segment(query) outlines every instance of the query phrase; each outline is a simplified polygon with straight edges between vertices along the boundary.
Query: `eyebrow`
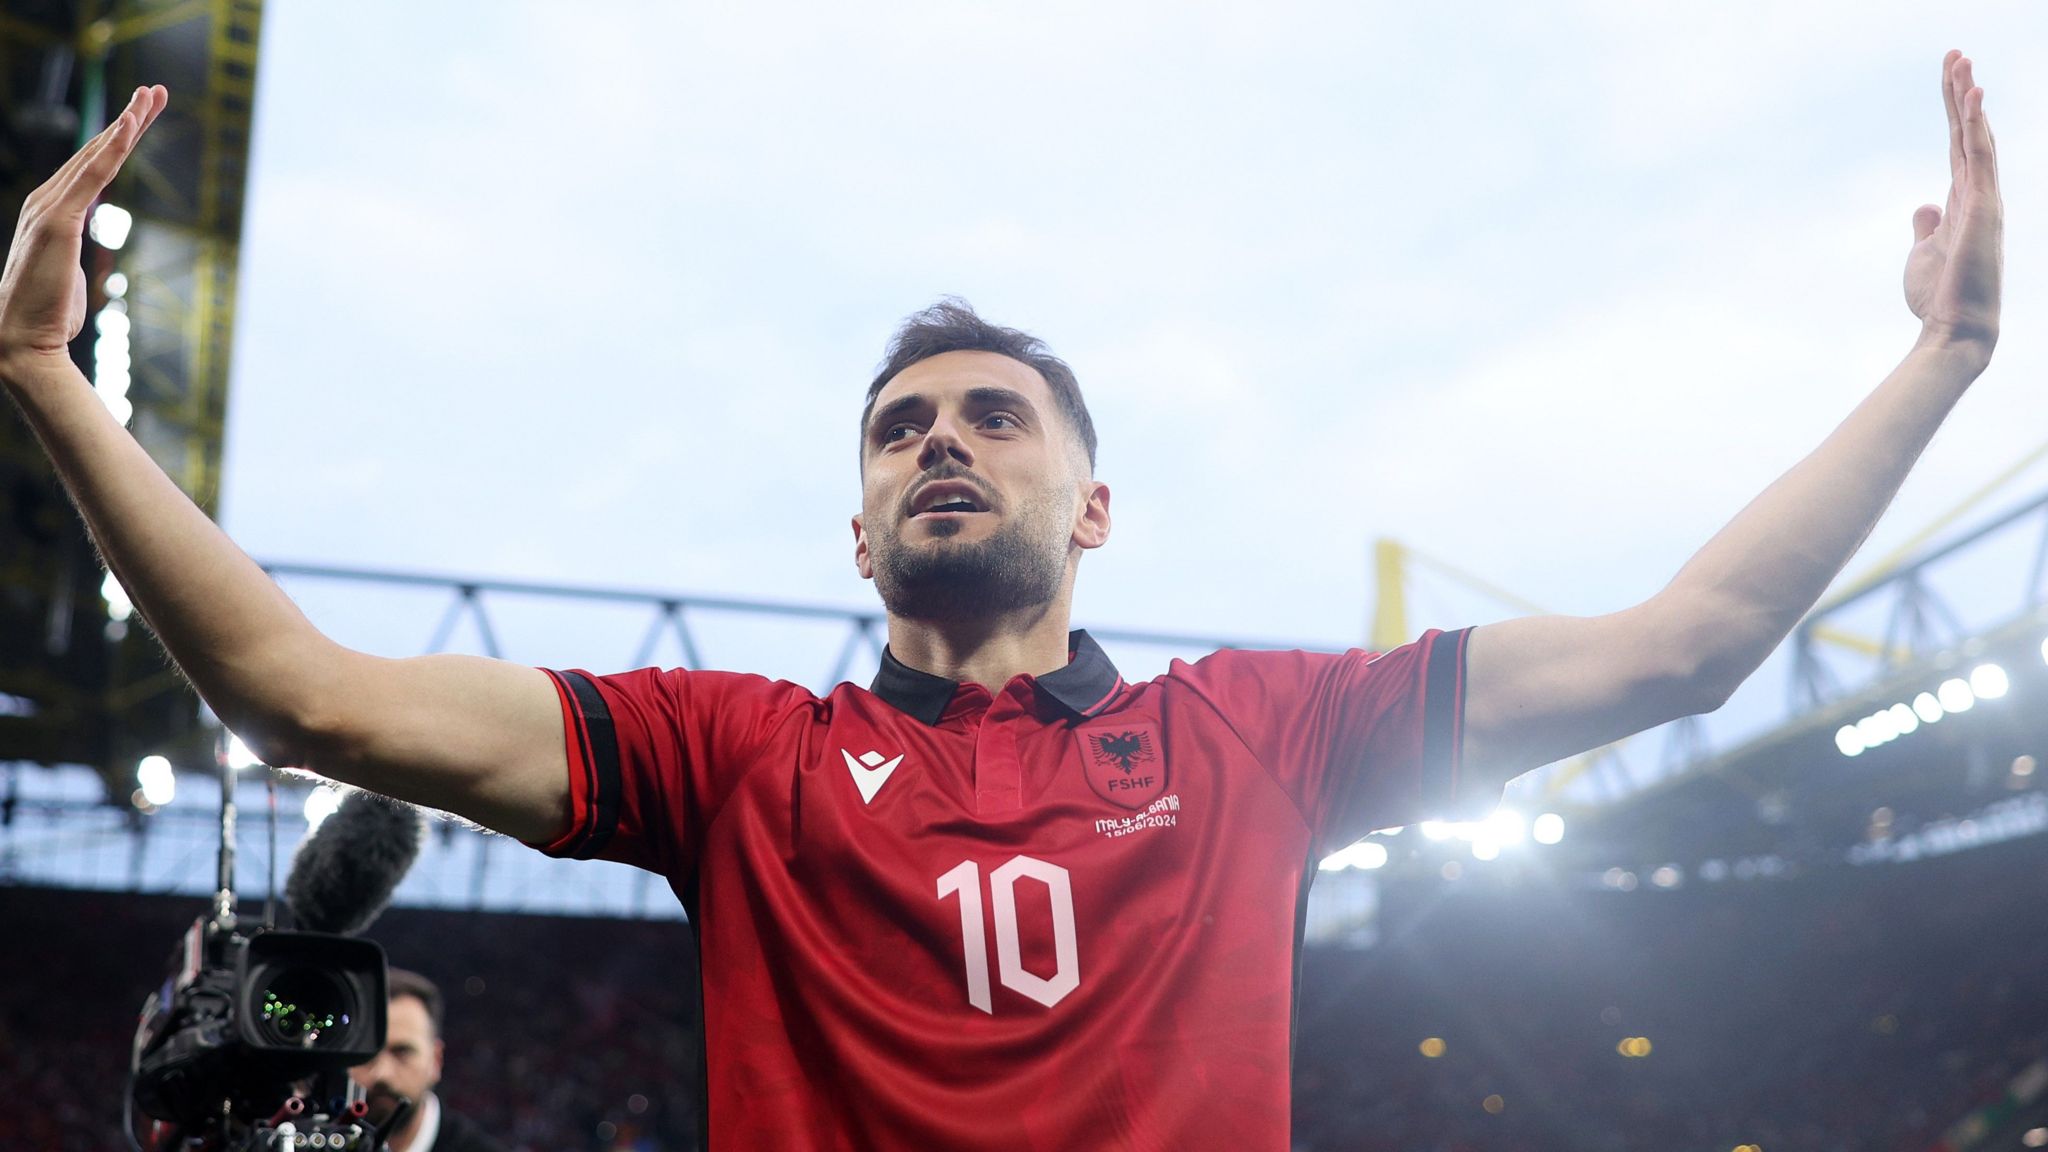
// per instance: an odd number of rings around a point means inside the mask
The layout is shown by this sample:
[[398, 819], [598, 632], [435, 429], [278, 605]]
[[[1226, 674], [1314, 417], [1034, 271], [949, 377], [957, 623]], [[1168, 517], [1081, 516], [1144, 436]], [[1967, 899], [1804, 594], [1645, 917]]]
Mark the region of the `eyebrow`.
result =
[[[966, 403], [972, 408], [1016, 408], [1036, 417], [1036, 409], [1028, 397], [1016, 390], [998, 386], [985, 385], [970, 388], [965, 395]], [[885, 429], [899, 417], [930, 404], [929, 398], [920, 393], [909, 393], [876, 410], [870, 420], [869, 433], [871, 437], [876, 429]]]

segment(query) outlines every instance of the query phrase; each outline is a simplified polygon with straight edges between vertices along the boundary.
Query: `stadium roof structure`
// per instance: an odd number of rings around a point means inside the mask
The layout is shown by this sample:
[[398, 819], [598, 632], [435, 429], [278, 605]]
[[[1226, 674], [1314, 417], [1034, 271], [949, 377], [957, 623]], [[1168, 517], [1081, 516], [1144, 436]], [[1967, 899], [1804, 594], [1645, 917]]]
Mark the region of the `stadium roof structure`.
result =
[[[24, 198], [125, 104], [125, 93], [145, 83], [167, 83], [176, 95], [93, 214], [84, 253], [91, 318], [71, 353], [98, 393], [175, 482], [211, 515], [217, 505], [262, 0], [10, 0], [0, 8], [0, 212], [12, 220]], [[144, 753], [207, 742], [192, 696], [142, 628], [129, 629], [127, 595], [105, 575], [33, 436], [9, 405], [0, 408], [0, 529], [0, 760], [91, 764], [115, 787]]]
[[1791, 637], [1787, 720], [1737, 745], [1690, 760], [1626, 796], [1584, 815], [1574, 834], [1616, 860], [1697, 862], [1768, 853], [1801, 860], [1871, 862], [1959, 848], [2021, 830], [1998, 818], [2020, 799], [2039, 799], [2040, 759], [2048, 758], [2048, 607], [2043, 595], [2048, 566], [2048, 492], [1911, 561], [1843, 592], [1808, 615]]

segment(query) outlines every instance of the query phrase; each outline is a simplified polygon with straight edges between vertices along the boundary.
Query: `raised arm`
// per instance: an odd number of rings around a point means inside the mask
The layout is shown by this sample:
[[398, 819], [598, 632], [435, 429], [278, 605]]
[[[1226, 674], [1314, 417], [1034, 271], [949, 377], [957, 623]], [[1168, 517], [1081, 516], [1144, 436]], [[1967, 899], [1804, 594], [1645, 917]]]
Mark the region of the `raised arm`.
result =
[[1597, 618], [1530, 618], [1477, 628], [1468, 643], [1465, 760], [1471, 770], [1499, 780], [1684, 715], [1714, 710], [1752, 673], [1815, 603], [1870, 532], [1946, 415], [1987, 365], [1999, 331], [2002, 214], [1994, 143], [1969, 60], [1951, 51], [1943, 62], [1942, 90], [1949, 125], [1952, 180], [1945, 208], [1926, 205], [1916, 210], [1904, 285], [1907, 302], [1924, 327], [1907, 357], [1818, 448], [1763, 492], [1691, 559], [1665, 589], [1640, 606]]
[[0, 380], [46, 448], [100, 551], [172, 657], [217, 714], [270, 763], [301, 767], [385, 794], [453, 812], [530, 841], [552, 839], [569, 823], [567, 765], [556, 692], [542, 671], [507, 663], [455, 655], [389, 661], [345, 649], [323, 636], [258, 566], [179, 490], [104, 406], [66, 352], [87, 318], [81, 239], [88, 210], [169, 99], [166, 89], [139, 89], [124, 112], [26, 200], [0, 279]]

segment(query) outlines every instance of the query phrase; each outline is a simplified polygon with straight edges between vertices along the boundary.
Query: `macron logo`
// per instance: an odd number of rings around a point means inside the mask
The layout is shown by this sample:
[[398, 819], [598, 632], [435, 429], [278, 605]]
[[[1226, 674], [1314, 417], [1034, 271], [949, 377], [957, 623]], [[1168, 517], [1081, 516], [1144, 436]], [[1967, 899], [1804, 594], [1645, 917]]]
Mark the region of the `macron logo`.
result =
[[871, 802], [872, 798], [905, 757], [900, 754], [894, 758], [885, 760], [879, 752], [869, 751], [857, 758], [847, 750], [842, 749], [842, 755], [865, 804]]

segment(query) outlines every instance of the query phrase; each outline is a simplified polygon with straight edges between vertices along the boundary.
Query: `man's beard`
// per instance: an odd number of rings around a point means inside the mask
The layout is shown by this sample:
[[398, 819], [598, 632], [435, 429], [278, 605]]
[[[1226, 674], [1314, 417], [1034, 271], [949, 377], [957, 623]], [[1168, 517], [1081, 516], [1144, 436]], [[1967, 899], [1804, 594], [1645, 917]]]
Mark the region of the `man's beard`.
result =
[[[367, 1090], [365, 1097], [368, 1108], [367, 1118], [381, 1127], [392, 1118], [402, 1094], [387, 1083], [379, 1081]], [[424, 1105], [424, 1098], [412, 1100], [414, 1117]]]
[[908, 544], [892, 531], [871, 536], [872, 560], [877, 590], [892, 616], [938, 622], [987, 620], [1048, 605], [1059, 595], [1065, 576], [1065, 554], [1042, 524], [1028, 516], [1003, 523], [986, 539], [972, 543], [956, 540], [959, 525], [943, 523], [932, 526], [935, 538], [920, 544]]

